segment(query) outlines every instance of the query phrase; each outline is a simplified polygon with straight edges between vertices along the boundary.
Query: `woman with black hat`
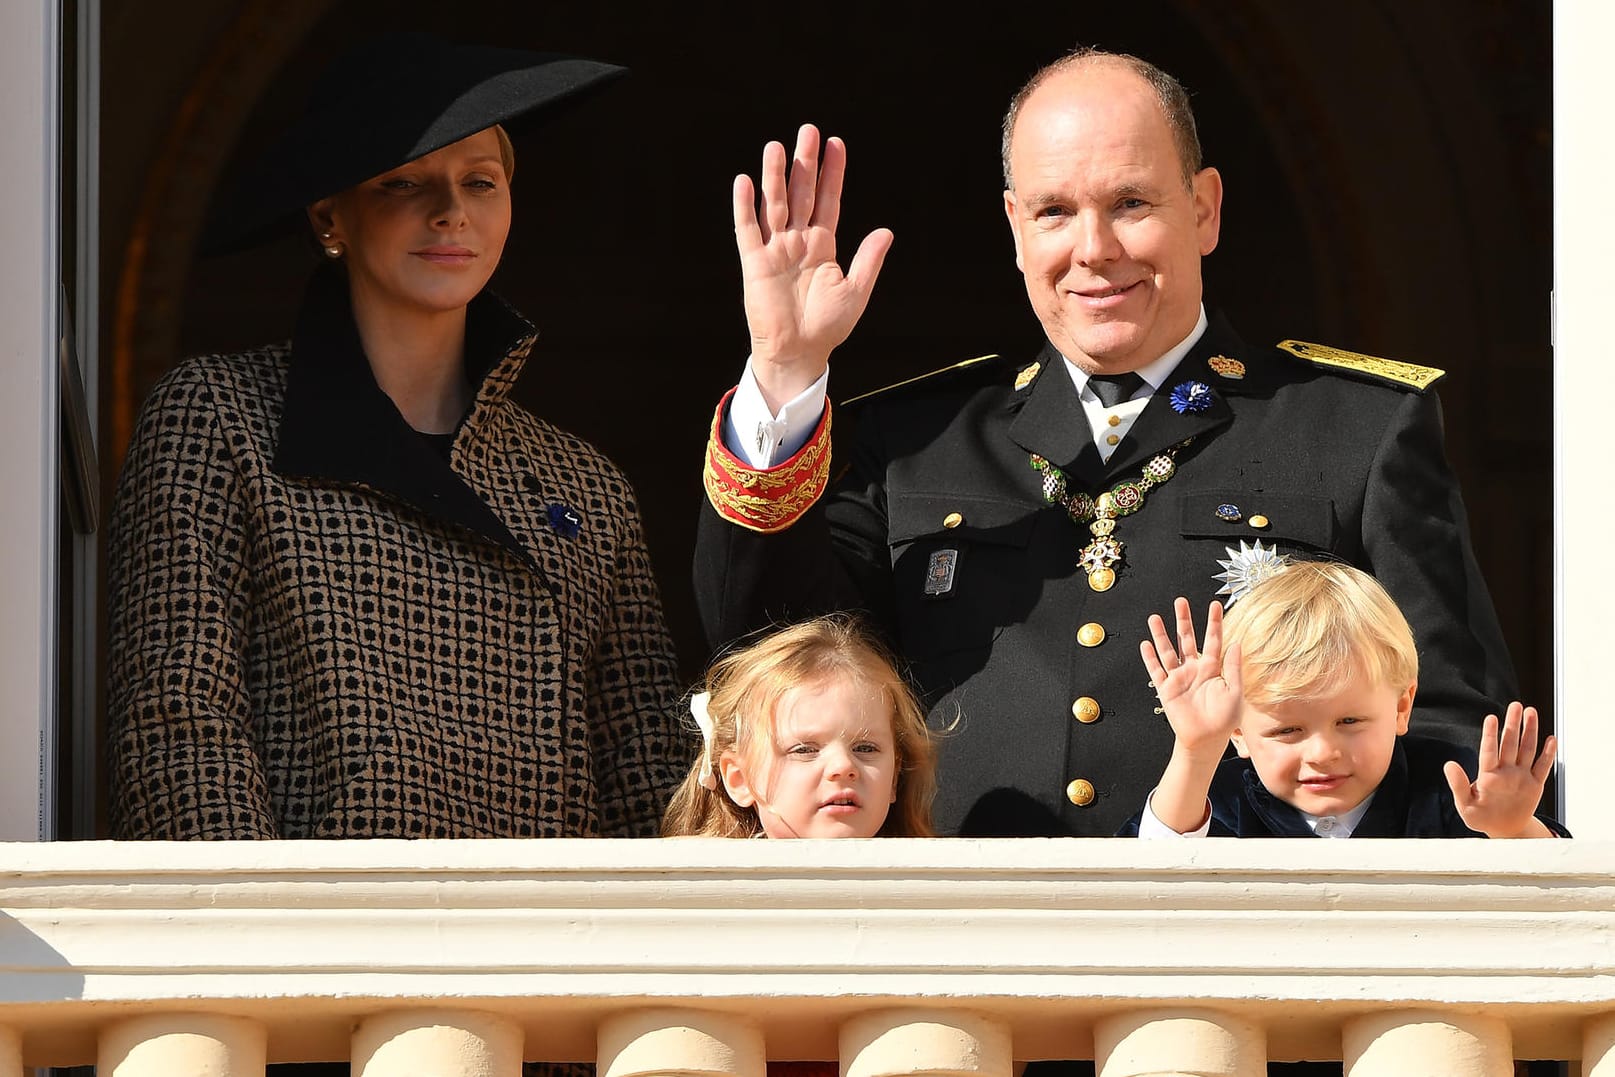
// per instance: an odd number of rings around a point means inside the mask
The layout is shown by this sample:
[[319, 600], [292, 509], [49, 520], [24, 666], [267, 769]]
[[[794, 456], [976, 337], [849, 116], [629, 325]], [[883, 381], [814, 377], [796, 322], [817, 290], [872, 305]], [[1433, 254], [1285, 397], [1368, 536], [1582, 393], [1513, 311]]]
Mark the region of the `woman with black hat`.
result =
[[314, 274], [290, 344], [184, 361], [148, 397], [125, 464], [110, 539], [111, 814], [116, 835], [135, 838], [614, 836], [650, 834], [693, 751], [679, 729], [677, 669], [629, 483], [596, 449], [522, 410], [509, 395], [535, 337], [531, 326], [484, 288], [499, 261], [510, 223], [511, 146], [499, 124], [544, 109], [621, 71], [589, 60], [396, 35], [374, 40], [332, 66], [305, 114], [217, 216], [212, 248], [243, 247], [297, 220], [313, 231], [327, 264]]

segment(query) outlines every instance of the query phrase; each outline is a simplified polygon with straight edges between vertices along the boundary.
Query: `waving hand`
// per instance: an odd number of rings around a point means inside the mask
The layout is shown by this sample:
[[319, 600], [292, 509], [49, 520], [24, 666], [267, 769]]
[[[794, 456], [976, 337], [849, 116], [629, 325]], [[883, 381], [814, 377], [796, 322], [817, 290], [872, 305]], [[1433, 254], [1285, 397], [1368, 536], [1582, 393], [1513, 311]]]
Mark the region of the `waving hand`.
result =
[[1222, 606], [1214, 601], [1209, 607], [1204, 651], [1198, 647], [1188, 600], [1179, 597], [1174, 604], [1179, 640], [1174, 649], [1161, 616], [1151, 615], [1148, 621], [1151, 639], [1140, 643], [1141, 656], [1155, 686], [1167, 718], [1181, 747], [1188, 749], [1208, 748], [1220, 756], [1239, 720], [1241, 696], [1240, 660], [1237, 647], [1224, 659], [1222, 651]]
[[1174, 604], [1178, 641], [1174, 648], [1162, 617], [1152, 614], [1148, 620], [1150, 639], [1141, 642], [1140, 652], [1174, 734], [1173, 752], [1148, 804], [1158, 820], [1177, 833], [1189, 833], [1205, 826], [1211, 813], [1207, 795], [1219, 761], [1240, 719], [1242, 679], [1238, 644], [1222, 652], [1222, 606], [1213, 600], [1208, 611], [1203, 651], [1197, 643], [1190, 604], [1180, 596]]
[[830, 352], [846, 339], [862, 314], [894, 235], [887, 229], [877, 229], [864, 238], [845, 273], [836, 259], [836, 237], [847, 151], [839, 138], [825, 140], [820, 162], [820, 132], [812, 125], [802, 126], [788, 174], [784, 147], [776, 141], [765, 146], [762, 163], [760, 205], [750, 176], [736, 176], [733, 191], [735, 234], [743, 272], [745, 309], [752, 342], [753, 372], [771, 409], [796, 396], [824, 372]]
[[1495, 838], [1532, 837], [1552, 837], [1546, 826], [1534, 816], [1557, 753], [1556, 737], [1547, 736], [1538, 754], [1538, 713], [1534, 707], [1524, 707], [1517, 701], [1511, 703], [1501, 724], [1495, 714], [1485, 716], [1479, 751], [1479, 771], [1472, 783], [1460, 764], [1449, 760], [1443, 767], [1464, 825]]

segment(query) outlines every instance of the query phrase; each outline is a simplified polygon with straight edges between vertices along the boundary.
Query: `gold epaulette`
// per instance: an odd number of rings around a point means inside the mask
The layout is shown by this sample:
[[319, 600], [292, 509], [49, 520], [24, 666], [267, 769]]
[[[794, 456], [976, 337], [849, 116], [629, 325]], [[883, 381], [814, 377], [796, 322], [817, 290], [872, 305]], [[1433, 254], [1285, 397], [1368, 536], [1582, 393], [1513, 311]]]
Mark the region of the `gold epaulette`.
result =
[[848, 405], [906, 386], [942, 375], [960, 371], [990, 360], [998, 358], [996, 352], [967, 360], [878, 388], [843, 401], [843, 405]]
[[1276, 346], [1301, 359], [1320, 365], [1346, 370], [1380, 380], [1412, 388], [1422, 393], [1445, 375], [1445, 371], [1438, 368], [1401, 362], [1335, 348], [1327, 345], [1285, 339]]

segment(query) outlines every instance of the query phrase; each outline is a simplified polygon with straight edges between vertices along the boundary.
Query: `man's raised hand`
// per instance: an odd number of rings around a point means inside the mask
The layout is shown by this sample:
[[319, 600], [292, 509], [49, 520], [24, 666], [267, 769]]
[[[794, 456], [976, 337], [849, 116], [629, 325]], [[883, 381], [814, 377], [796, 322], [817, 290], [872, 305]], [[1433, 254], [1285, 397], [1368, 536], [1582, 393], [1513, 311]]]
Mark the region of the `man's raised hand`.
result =
[[788, 174], [783, 144], [771, 141], [763, 150], [760, 203], [750, 176], [736, 176], [733, 189], [735, 235], [742, 266], [745, 309], [751, 336], [753, 373], [769, 407], [776, 410], [817, 380], [826, 368], [830, 352], [847, 338], [863, 312], [894, 235], [888, 229], [877, 229], [865, 237], [844, 274], [836, 258], [836, 234], [846, 163], [846, 146], [837, 138], [825, 139], [821, 164], [819, 132], [813, 125], [801, 126]]

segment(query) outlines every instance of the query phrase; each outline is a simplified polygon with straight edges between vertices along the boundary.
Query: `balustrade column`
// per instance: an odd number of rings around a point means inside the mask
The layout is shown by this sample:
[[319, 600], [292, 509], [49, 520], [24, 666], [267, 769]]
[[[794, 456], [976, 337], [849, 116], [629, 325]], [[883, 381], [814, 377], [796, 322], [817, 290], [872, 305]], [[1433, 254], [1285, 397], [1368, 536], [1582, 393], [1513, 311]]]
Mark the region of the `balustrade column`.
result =
[[1615, 1077], [1615, 1013], [1589, 1020], [1583, 1028], [1581, 1063], [1581, 1077]]
[[651, 1077], [659, 1074], [676, 1073], [693, 1077], [765, 1077], [766, 1053], [763, 1035], [756, 1024], [744, 1018], [712, 1012], [663, 1008], [627, 1012], [605, 1020], [597, 1033], [597, 1069], [601, 1077]]
[[1267, 1066], [1265, 1031], [1256, 1024], [1222, 1012], [1191, 1009], [1130, 1011], [1100, 1020], [1094, 1031], [1096, 1071], [1104, 1077], [1265, 1077]]
[[161, 1013], [150, 1014], [115, 1023], [103, 1031], [98, 1041], [97, 1073], [105, 1077], [174, 1077], [178, 1074], [192, 1074], [207, 1077], [264, 1077], [268, 1034], [262, 1024], [242, 1018], [219, 1015]]
[[1397, 1010], [1374, 1013], [1348, 1020], [1343, 1029], [1343, 1053], [1346, 1077], [1513, 1077], [1512, 1033], [1505, 1022], [1493, 1017], [1424, 1010]]
[[428, 1010], [405, 1010], [376, 1015], [362, 1020], [351, 1039], [352, 1073], [358, 1077], [406, 1077], [427, 1073], [438, 1077], [520, 1077], [524, 1042], [522, 1031], [514, 1022], [494, 1015], [470, 1011]]
[[1012, 1037], [1006, 1024], [985, 1015], [961, 1011], [908, 1008], [872, 1012], [847, 1021], [840, 1030], [839, 1049], [845, 1077], [890, 1077], [920, 1072], [931, 1077], [1010, 1077], [1013, 1069]]
[[21, 1048], [20, 1033], [6, 1026], [0, 1026], [0, 1077], [22, 1077]]

